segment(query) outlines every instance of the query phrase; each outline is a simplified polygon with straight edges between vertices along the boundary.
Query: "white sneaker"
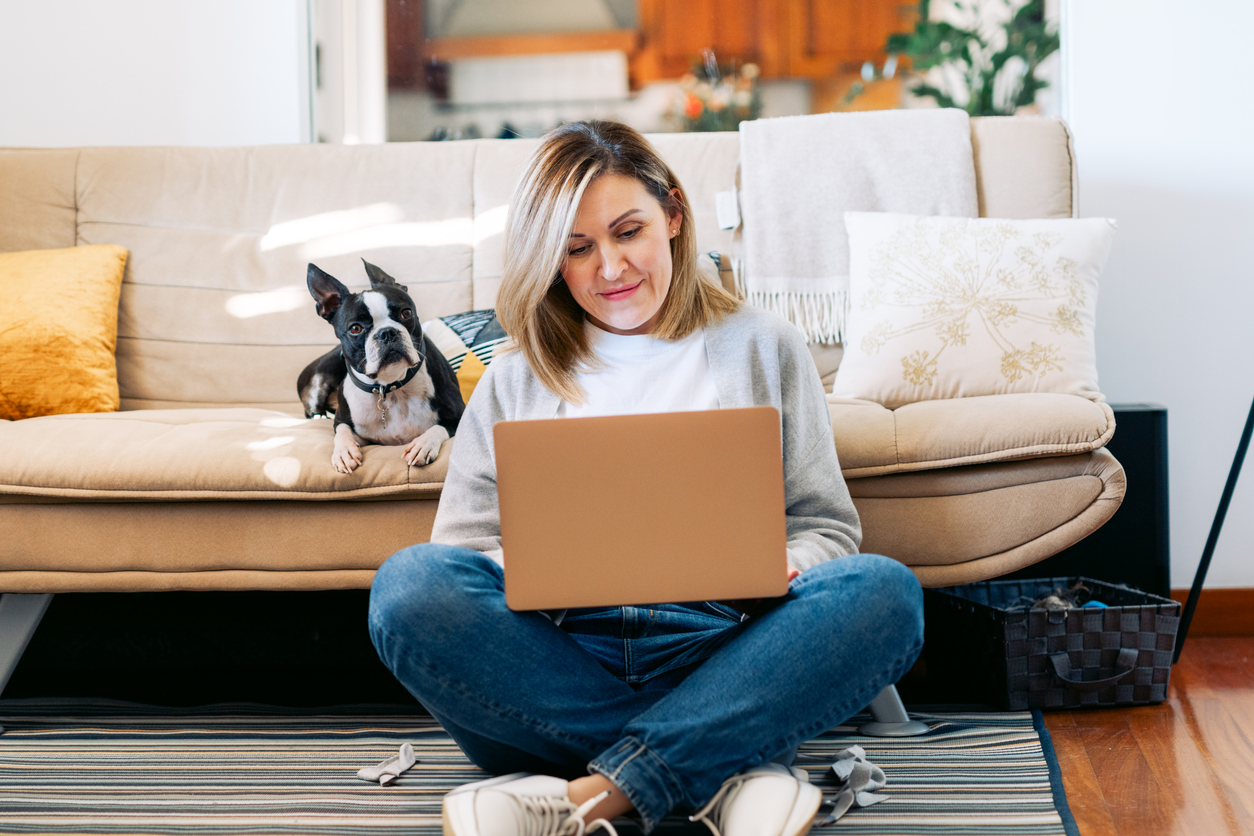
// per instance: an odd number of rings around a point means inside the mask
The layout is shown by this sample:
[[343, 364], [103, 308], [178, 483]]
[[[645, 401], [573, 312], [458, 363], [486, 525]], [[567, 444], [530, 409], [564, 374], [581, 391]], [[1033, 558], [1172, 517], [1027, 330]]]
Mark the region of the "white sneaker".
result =
[[464, 785], [447, 794], [442, 802], [444, 836], [579, 836], [603, 828], [613, 836], [619, 835], [609, 822], [603, 819], [585, 822], [584, 817], [606, 794], [595, 797], [578, 806], [568, 799], [568, 782], [558, 778], [527, 773], [516, 773]]
[[807, 774], [802, 770], [773, 763], [767, 763], [741, 772], [726, 780], [707, 804], [689, 818], [692, 822], [703, 821], [715, 836], [803, 836], [809, 832], [822, 801], [821, 791], [809, 783]]

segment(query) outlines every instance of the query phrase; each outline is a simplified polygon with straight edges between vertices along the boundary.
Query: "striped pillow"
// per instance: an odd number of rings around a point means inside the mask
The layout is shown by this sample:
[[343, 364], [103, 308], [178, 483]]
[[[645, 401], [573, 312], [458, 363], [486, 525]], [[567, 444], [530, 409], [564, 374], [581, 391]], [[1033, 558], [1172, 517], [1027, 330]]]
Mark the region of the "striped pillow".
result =
[[459, 313], [422, 323], [423, 330], [450, 363], [456, 374], [464, 401], [468, 402], [476, 385], [498, 350], [510, 339], [502, 328], [493, 309]]

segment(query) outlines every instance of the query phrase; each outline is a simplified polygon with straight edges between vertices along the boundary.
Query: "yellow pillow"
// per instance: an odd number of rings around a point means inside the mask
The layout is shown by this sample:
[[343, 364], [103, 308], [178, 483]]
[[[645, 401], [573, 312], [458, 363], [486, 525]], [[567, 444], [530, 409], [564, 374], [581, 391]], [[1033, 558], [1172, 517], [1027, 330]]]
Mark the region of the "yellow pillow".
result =
[[0, 419], [14, 420], [51, 414], [116, 411], [120, 407], [115, 358], [119, 293], [128, 251], [114, 244], [0, 254], [0, 382]]

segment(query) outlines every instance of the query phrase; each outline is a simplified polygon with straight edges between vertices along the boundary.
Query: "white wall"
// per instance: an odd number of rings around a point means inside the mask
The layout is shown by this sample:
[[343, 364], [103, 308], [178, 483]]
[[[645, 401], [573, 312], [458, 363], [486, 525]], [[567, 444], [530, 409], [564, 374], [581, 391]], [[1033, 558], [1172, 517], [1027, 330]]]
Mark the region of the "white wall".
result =
[[[1111, 402], [1158, 402], [1168, 406], [1173, 587], [1187, 587], [1192, 580], [1254, 393], [1254, 114], [1248, 55], [1248, 33], [1254, 29], [1254, 4], [1244, 0], [1070, 0], [1064, 13], [1067, 87], [1064, 112], [1075, 132], [1082, 215], [1116, 217], [1120, 228], [1102, 280], [1098, 311], [1097, 345], [1101, 386]], [[1254, 587], [1254, 457], [1239, 481], [1206, 585]]]
[[307, 0], [0, 0], [0, 146], [153, 145], [237, 145], [300, 142], [309, 138]]

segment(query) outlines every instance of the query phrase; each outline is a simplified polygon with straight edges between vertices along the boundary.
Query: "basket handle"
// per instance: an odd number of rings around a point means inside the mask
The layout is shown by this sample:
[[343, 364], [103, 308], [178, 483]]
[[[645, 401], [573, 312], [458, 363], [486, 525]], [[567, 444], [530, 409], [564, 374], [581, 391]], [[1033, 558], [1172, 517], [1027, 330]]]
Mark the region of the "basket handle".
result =
[[1139, 651], [1132, 648], [1122, 648], [1119, 653], [1114, 670], [1114, 674], [1098, 680], [1082, 680], [1073, 677], [1068, 654], [1064, 652], [1056, 652], [1049, 656], [1056, 677], [1074, 690], [1085, 692], [1098, 691], [1115, 684], [1124, 678], [1135, 669]]

